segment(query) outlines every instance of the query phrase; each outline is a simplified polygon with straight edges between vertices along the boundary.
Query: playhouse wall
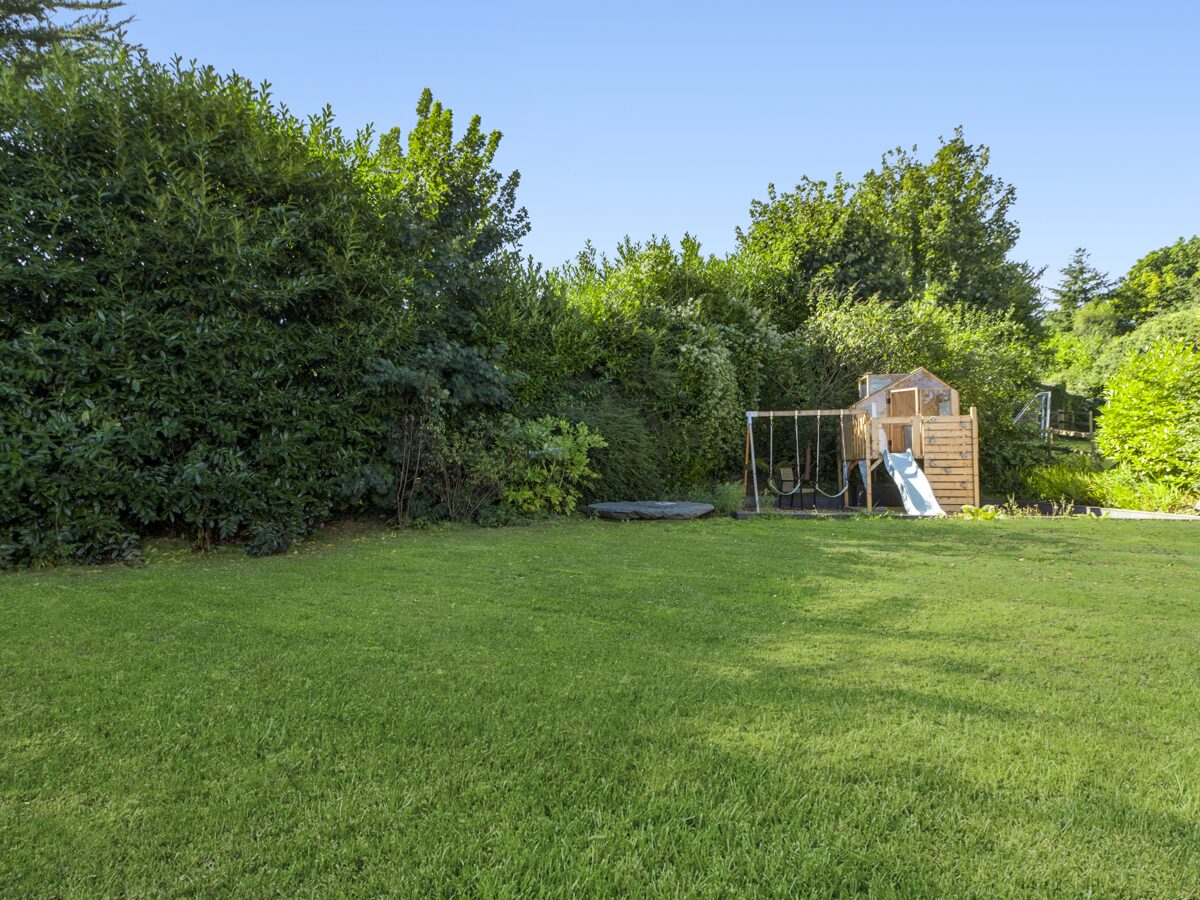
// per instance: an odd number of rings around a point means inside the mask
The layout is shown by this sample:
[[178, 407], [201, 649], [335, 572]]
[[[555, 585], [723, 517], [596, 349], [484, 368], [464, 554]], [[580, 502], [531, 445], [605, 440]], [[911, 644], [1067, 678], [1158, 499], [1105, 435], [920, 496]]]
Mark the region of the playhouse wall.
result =
[[[918, 369], [911, 373], [900, 375], [868, 375], [860, 379], [860, 399], [853, 404], [852, 408], [876, 418], [896, 415], [890, 404], [891, 392], [919, 388], [919, 414], [929, 416], [959, 415], [959, 393], [935, 376], [923, 369]], [[869, 387], [869, 392], [863, 396], [863, 391]]]
[[965, 505], [978, 505], [979, 500], [977, 419], [971, 415], [927, 417], [923, 421], [923, 435], [924, 471], [938, 502], [947, 513], [957, 512]]
[[[958, 512], [963, 505], [979, 505], [978, 434], [977, 415], [921, 416], [913, 443], [915, 453], [921, 460], [923, 469], [939, 504], [948, 513]], [[862, 415], [846, 418], [842, 424], [842, 441], [846, 459], [855, 462], [860, 459], [879, 459], [879, 440], [870, 441], [871, 429], [900, 420], [887, 419], [874, 420]]]

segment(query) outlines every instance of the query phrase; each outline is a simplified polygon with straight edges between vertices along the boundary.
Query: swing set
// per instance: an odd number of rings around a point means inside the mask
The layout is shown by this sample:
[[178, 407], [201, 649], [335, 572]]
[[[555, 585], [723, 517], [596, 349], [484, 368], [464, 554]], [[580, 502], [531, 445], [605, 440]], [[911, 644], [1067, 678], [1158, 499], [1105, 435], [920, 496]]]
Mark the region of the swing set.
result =
[[[941, 511], [955, 512], [965, 505], [979, 505], [978, 418], [974, 406], [967, 415], [960, 414], [958, 391], [922, 367], [909, 373], [864, 375], [859, 381], [859, 399], [848, 408], [746, 411], [743, 489], [747, 508], [761, 513], [763, 490], [774, 497], [774, 505], [781, 510], [877, 508], [877, 500], [890, 508], [903, 506], [909, 514], [920, 514], [913, 501], [917, 493]], [[822, 469], [822, 458], [829, 459], [829, 449], [823, 449], [822, 422], [836, 418], [836, 485], [828, 491], [828, 464]], [[791, 423], [792, 467], [776, 466], [776, 419]], [[761, 477], [755, 431], [763, 419], [767, 421], [765, 478]], [[815, 419], [815, 436], [802, 441], [801, 421]], [[883, 463], [888, 479], [877, 471]]]
[[[778, 507], [791, 509], [824, 508], [840, 506], [850, 484], [840, 465], [837, 490], [832, 493], [822, 488], [820, 480], [822, 468], [822, 416], [837, 415], [839, 420], [838, 434], [844, 426], [846, 410], [793, 410], [789, 411], [748, 411], [746, 435], [746, 477], [753, 485], [755, 497], [759, 492], [759, 486], [753, 423], [758, 417], [768, 420], [768, 454], [766, 487], [777, 499]], [[776, 447], [775, 434], [775, 422], [776, 418], [792, 420], [794, 468], [777, 468], [775, 464]], [[801, 419], [816, 418], [815, 436], [807, 442], [801, 440]], [[811, 493], [811, 502], [806, 504], [804, 493], [806, 486]], [[834, 503], [823, 503], [818, 497], [823, 497]], [[800, 454], [803, 445], [803, 462]]]

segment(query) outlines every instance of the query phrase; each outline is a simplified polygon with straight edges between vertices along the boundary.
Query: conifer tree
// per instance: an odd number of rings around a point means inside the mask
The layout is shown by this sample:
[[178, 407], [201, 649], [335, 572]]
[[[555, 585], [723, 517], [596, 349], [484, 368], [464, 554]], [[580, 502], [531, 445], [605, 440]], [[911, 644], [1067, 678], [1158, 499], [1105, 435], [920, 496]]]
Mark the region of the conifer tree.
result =
[[1053, 330], [1068, 331], [1072, 328], [1076, 312], [1107, 296], [1113, 286], [1110, 278], [1089, 263], [1090, 253], [1082, 247], [1075, 250], [1068, 265], [1060, 270], [1062, 277], [1058, 286], [1049, 291], [1056, 308], [1045, 316], [1047, 323]]
[[31, 68], [41, 54], [55, 47], [82, 49], [121, 43], [124, 37], [124, 28], [133, 18], [113, 19], [114, 11], [124, 6], [124, 0], [0, 0], [0, 63]]

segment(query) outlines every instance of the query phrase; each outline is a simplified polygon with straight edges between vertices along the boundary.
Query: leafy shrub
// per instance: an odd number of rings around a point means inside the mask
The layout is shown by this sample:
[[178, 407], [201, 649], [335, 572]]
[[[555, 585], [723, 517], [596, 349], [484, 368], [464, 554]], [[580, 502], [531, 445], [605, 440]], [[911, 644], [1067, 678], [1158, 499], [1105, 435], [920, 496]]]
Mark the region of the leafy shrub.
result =
[[717, 515], [732, 515], [742, 509], [744, 502], [743, 485], [739, 482], [722, 482], [714, 488], [712, 501]]
[[[742, 482], [729, 481], [695, 486], [677, 496], [689, 502], [713, 504], [716, 515], [731, 515], [743, 508], [745, 500]], [[774, 508], [773, 497], [764, 501], [765, 504]]]
[[[698, 243], [686, 235], [677, 249], [666, 239], [655, 239], [643, 244], [625, 241], [612, 261], [589, 248], [573, 263], [552, 274], [548, 290], [566, 298], [557, 323], [548, 327], [529, 316], [530, 342], [544, 344], [546, 332], [554, 336], [553, 350], [541, 356], [568, 365], [557, 373], [558, 380], [580, 378], [600, 393], [616, 389], [636, 399], [639, 411], [661, 448], [665, 490], [673, 493], [694, 482], [706, 482], [729, 472], [737, 464], [744, 411], [760, 391], [771, 363], [769, 351], [778, 343], [764, 313], [738, 294], [736, 269], [730, 261], [701, 256]], [[538, 374], [537, 382], [550, 380]]]
[[673, 425], [675, 437], [668, 450], [668, 461], [671, 472], [682, 484], [710, 477], [725, 469], [736, 456], [746, 406], [738, 389], [735, 360], [729, 348], [718, 340], [687, 343], [678, 348], [676, 374], [680, 389], [679, 405]]
[[[338, 162], [342, 139], [318, 123], [306, 137], [294, 120], [274, 113], [265, 97], [239, 78], [223, 79], [207, 70], [83, 62], [62, 56], [48, 60], [39, 85], [29, 85], [8, 70], [0, 71], [0, 116], [3, 127], [0, 284], [7, 301], [0, 312], [0, 381], [5, 395], [0, 440], [0, 553], [8, 564], [120, 556], [130, 534], [152, 529], [182, 533], [201, 546], [235, 536], [249, 537], [255, 553], [279, 549], [338, 504], [337, 484], [367, 449], [355, 344], [367, 353], [385, 350], [363, 327], [372, 319], [394, 323], [392, 349], [403, 349], [411, 334], [385, 302], [369, 312], [355, 297], [391, 295], [399, 275], [371, 225], [356, 223], [353, 172]], [[342, 252], [349, 246], [380, 253], [358, 262]]]
[[597, 399], [568, 401], [557, 409], [558, 415], [568, 420], [586, 424], [589, 429], [603, 435], [605, 446], [592, 449], [590, 466], [597, 474], [595, 480], [584, 488], [583, 495], [588, 502], [657, 499], [663, 495], [665, 482], [663, 455], [660, 443], [653, 435], [635, 404], [614, 392], [609, 392]]
[[495, 440], [495, 424], [488, 419], [479, 419], [467, 423], [457, 432], [448, 432], [442, 423], [429, 429], [427, 440], [427, 455], [426, 478], [438, 500], [438, 516], [461, 522], [475, 521], [485, 510], [494, 506], [507, 476], [507, 463], [504, 448]]
[[184, 65], [160, 66], [136, 57], [89, 61], [68, 55], [49, 55], [36, 84], [0, 67], [0, 242], [0, 347], [0, 565], [126, 557], [135, 551], [140, 532], [172, 532], [206, 546], [217, 540], [244, 539], [253, 553], [277, 552], [336, 510], [354, 512], [375, 496], [395, 501], [394, 460], [384, 459], [397, 420], [433, 401], [453, 416], [505, 403], [507, 388], [486, 353], [467, 345], [475, 315], [503, 278], [505, 249], [524, 232], [524, 213], [513, 208], [514, 179], [502, 180], [490, 165], [498, 135], [486, 136], [474, 120], [460, 141], [451, 140], [449, 113], [423, 95], [407, 154], [392, 131], [373, 149], [369, 133], [347, 139], [325, 114], [301, 124], [244, 79]]
[[1097, 440], [1101, 452], [1139, 480], [1166, 483], [1188, 492], [1200, 491], [1200, 350], [1192, 343], [1181, 341], [1159, 341], [1141, 353], [1130, 354], [1109, 383], [1107, 390], [1107, 402], [1099, 422]]
[[1097, 486], [1096, 477], [1100, 470], [1100, 465], [1084, 454], [1073, 454], [1051, 464], [1028, 467], [1022, 473], [1023, 488], [1032, 498], [1050, 501], [1067, 501], [1074, 503], [1090, 504], [1099, 502], [1101, 493]]
[[1152, 319], [1162, 313], [1200, 300], [1200, 235], [1186, 240], [1181, 238], [1171, 245], [1157, 249], [1145, 255], [1132, 266], [1115, 293], [1114, 301], [1121, 313], [1136, 324]]
[[1043, 465], [1046, 458], [1046, 452], [1042, 437], [1035, 426], [1030, 423], [1015, 423], [1001, 415], [993, 415], [985, 425], [982, 411], [980, 417], [980, 449], [981, 481], [991, 491], [1007, 494], [1017, 490], [1022, 486], [1024, 473]]
[[1116, 467], [1092, 476], [1092, 485], [1095, 502], [1105, 507], [1163, 512], [1191, 512], [1198, 494], [1168, 481], [1149, 480], [1138, 476], [1125, 467]]
[[960, 515], [966, 519], [981, 521], [990, 521], [998, 519], [1002, 516], [1002, 511], [997, 507], [991, 504], [980, 507], [969, 505], [964, 505], [960, 511]]
[[572, 424], [563, 419], [547, 416], [536, 420], [510, 422], [500, 441], [509, 459], [500, 493], [505, 504], [521, 512], [569, 513], [574, 511], [579, 501], [583, 484], [597, 476], [589, 466], [589, 450], [606, 446], [603, 438], [583, 424]]
[[1148, 479], [1125, 466], [1105, 468], [1100, 462], [1082, 454], [1075, 454], [1052, 464], [1032, 467], [1023, 473], [1024, 488], [1032, 498], [1066, 505], [1081, 504], [1127, 509], [1166, 512], [1189, 511], [1195, 501], [1195, 493], [1169, 481]]
[[[1130, 355], [1144, 352], [1162, 341], [1180, 341], [1200, 346], [1200, 286], [1194, 300], [1159, 312], [1123, 334], [1121, 330], [1127, 323], [1121, 320], [1112, 301], [1096, 301], [1081, 308], [1075, 315], [1076, 323], [1074, 331], [1054, 334], [1047, 342], [1047, 349], [1052, 355], [1053, 380], [1062, 382], [1070, 391], [1101, 399], [1107, 385]], [[1081, 332], [1088, 324], [1084, 319], [1106, 323], [1091, 333]]]

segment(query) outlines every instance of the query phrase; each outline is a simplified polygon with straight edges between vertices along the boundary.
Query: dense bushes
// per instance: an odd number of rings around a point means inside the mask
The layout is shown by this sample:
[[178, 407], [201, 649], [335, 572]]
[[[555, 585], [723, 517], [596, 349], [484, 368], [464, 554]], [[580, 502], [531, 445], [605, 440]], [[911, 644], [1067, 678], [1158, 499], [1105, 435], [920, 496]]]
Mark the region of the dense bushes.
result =
[[603, 437], [606, 446], [591, 451], [590, 460], [596, 477], [592, 483], [583, 487], [584, 496], [591, 502], [604, 502], [633, 498], [656, 499], [665, 494], [667, 478], [661, 443], [651, 432], [636, 403], [615, 393], [607, 393], [593, 399], [572, 399], [564, 402], [557, 411], [564, 419], [583, 423]]
[[530, 281], [523, 303], [513, 300], [489, 310], [486, 321], [495, 340], [506, 347], [501, 365], [523, 379], [516, 391], [531, 411], [550, 409], [595, 425], [611, 444], [595, 462], [600, 476], [589, 492], [600, 500], [678, 493], [740, 471], [744, 411], [751, 408], [837, 407], [855, 400], [858, 376], [867, 371], [906, 371], [924, 365], [959, 387], [964, 405], [978, 405], [986, 437], [982, 444], [984, 472], [994, 487], [1012, 489], [1018, 470], [1036, 456], [1034, 435], [1010, 424], [1014, 410], [1036, 390], [1038, 358], [1028, 332], [1013, 317], [946, 301], [933, 294], [908, 303], [816, 292], [809, 301], [812, 312], [798, 329], [782, 330], [746, 296], [743, 275], [731, 261], [702, 256], [695, 241], [686, 237], [677, 248], [662, 239], [620, 245], [613, 260], [590, 251], [548, 279]]
[[1107, 383], [1130, 353], [1139, 353], [1160, 340], [1200, 341], [1200, 237], [1192, 237], [1152, 251], [1137, 261], [1124, 276], [1114, 282], [1090, 265], [1086, 249], [1077, 249], [1071, 263], [1061, 271], [1063, 277], [1058, 287], [1051, 289], [1057, 308], [1046, 314], [1048, 369], [1051, 380], [1088, 397], [1099, 406]]
[[0, 69], [0, 236], [2, 425], [0, 429], [0, 560], [6, 563], [127, 555], [142, 531], [170, 530], [200, 542], [243, 536], [258, 553], [277, 550], [337, 509], [356, 509], [373, 494], [388, 493], [386, 449], [393, 422], [433, 404], [448, 418], [500, 406], [508, 397], [503, 378], [482, 352], [464, 342], [505, 247], [523, 232], [523, 212], [512, 208], [515, 180], [503, 181], [488, 166], [496, 144], [473, 124], [460, 143], [450, 142], [448, 113], [424, 97], [407, 156], [393, 134], [372, 152], [368, 134], [347, 140], [322, 116], [302, 126], [246, 81], [195, 68], [156, 66], [130, 57], [103, 63], [56, 55], [48, 60], [37, 85]]
[[580, 498], [582, 485], [596, 476], [589, 466], [589, 452], [595, 448], [603, 448], [606, 441], [583, 424], [572, 424], [563, 419], [548, 416], [530, 421], [508, 421], [500, 444], [511, 451], [506, 455], [507, 465], [501, 493], [504, 503], [518, 512], [562, 514], [574, 512]]
[[[245, 532], [268, 549], [330, 512], [339, 485], [372, 440], [363, 420], [362, 385], [354, 373], [372, 354], [412, 344], [412, 331], [403, 322], [397, 277], [368, 207], [360, 202], [337, 135], [319, 127], [304, 135], [295, 122], [274, 114], [264, 97], [244, 82], [201, 70], [85, 65], [61, 57], [49, 63], [40, 86], [30, 86], [7, 70], [0, 72], [3, 199], [0, 222], [5, 248], [1, 267], [4, 419], [0, 484], [0, 552], [7, 561], [119, 555], [129, 549], [134, 531], [169, 527], [206, 542]], [[395, 298], [367, 308], [359, 297]], [[375, 323], [394, 318], [385, 339]]]
[[740, 468], [745, 409], [848, 404], [860, 373], [930, 367], [982, 412], [985, 476], [1001, 484], [1025, 461], [1029, 440], [1006, 423], [1034, 384], [1027, 267], [1006, 259], [1017, 232], [1007, 215], [1013, 190], [986, 173], [987, 153], [955, 136], [927, 165], [897, 153], [855, 187], [817, 185], [756, 205], [737, 254], [705, 257], [695, 239], [624, 242], [611, 260], [587, 247], [574, 262], [548, 273], [519, 256], [528, 218], [516, 204], [517, 178], [492, 166], [500, 137], [473, 119], [456, 139], [451, 112], [423, 94], [413, 131], [343, 136], [327, 113], [301, 123], [244, 80], [185, 65], [159, 66], [134, 56], [102, 61], [50, 54], [35, 83], [9, 69], [0, 71], [1, 287], [7, 301], [0, 313], [0, 564], [128, 556], [143, 533], [179, 533], [201, 546], [233, 538], [257, 553], [276, 552], [332, 514], [380, 511], [397, 521], [469, 520], [493, 523], [533, 514], [570, 512], [580, 500], [713, 494], [726, 507], [736, 487], [717, 486]]
[[1062, 270], [1063, 280], [1053, 292], [1060, 307], [1046, 317], [1048, 367], [1056, 383], [1083, 396], [1073, 401], [1098, 412], [1098, 448], [1118, 466], [1087, 476], [1091, 501], [1136, 508], [1167, 509], [1190, 506], [1200, 491], [1200, 396], [1197, 392], [1197, 349], [1200, 345], [1200, 238], [1179, 241], [1145, 255], [1115, 284], [1087, 263], [1087, 251], [1077, 250], [1071, 264]]
[[1181, 238], [1171, 245], [1157, 249], [1141, 258], [1134, 264], [1113, 293], [1112, 304], [1125, 320], [1136, 326], [1183, 306], [1200, 304], [1200, 235], [1186, 240]]
[[1021, 473], [1021, 496], [1058, 503], [1063, 502], [1126, 509], [1166, 512], [1186, 512], [1194, 505], [1196, 496], [1195, 490], [1183, 488], [1168, 480], [1148, 479], [1123, 466], [1114, 466], [1088, 454], [1074, 453], [1055, 461], [1028, 466]]
[[1200, 492], [1200, 351], [1194, 343], [1161, 341], [1140, 353], [1131, 354], [1109, 383], [1105, 410], [1099, 424], [1098, 443], [1100, 450], [1129, 473], [1140, 478], [1168, 483], [1187, 491]]
[[1029, 466], [1021, 472], [1021, 492], [1023, 496], [1049, 501], [1088, 504], [1101, 504], [1103, 500], [1098, 478], [1103, 469], [1099, 461], [1084, 453], [1073, 453], [1057, 461]]
[[1063, 499], [1123, 508], [1175, 511], [1190, 509], [1200, 495], [1200, 346], [1196, 339], [1196, 310], [1185, 308], [1154, 317], [1116, 343], [1123, 357], [1108, 380], [1105, 405], [1098, 422], [1097, 447], [1107, 460], [1077, 454], [1054, 464], [1028, 467], [1022, 475], [1027, 492], [1044, 499]]
[[588, 250], [572, 264], [545, 277], [525, 277], [522, 298], [512, 296], [483, 313], [488, 337], [504, 349], [501, 366], [517, 378], [518, 407], [527, 415], [559, 410], [598, 427], [611, 447], [596, 458], [601, 476], [589, 491], [594, 498], [651, 497], [715, 479], [736, 464], [743, 413], [762, 390], [765, 361], [778, 339], [763, 315], [738, 297], [728, 262], [700, 255], [697, 242], [685, 237], [678, 251], [666, 240], [622, 244], [614, 261]]

